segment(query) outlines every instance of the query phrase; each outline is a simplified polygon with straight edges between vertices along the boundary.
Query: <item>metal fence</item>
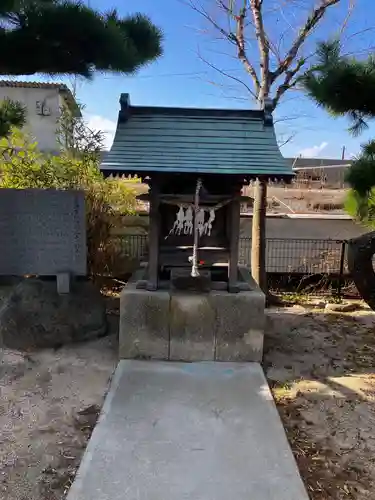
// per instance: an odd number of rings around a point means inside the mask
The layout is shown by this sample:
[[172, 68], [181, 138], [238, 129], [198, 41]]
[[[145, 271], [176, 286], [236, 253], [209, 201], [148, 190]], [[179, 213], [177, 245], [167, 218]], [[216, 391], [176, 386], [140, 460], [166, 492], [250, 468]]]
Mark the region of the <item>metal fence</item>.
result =
[[[347, 290], [350, 295], [357, 295], [351, 283], [347, 267], [347, 260], [346, 256], [347, 244], [345, 240], [307, 239], [267, 239], [266, 256], [266, 268], [270, 282], [271, 288], [281, 288], [288, 292], [303, 291], [310, 291], [316, 293], [333, 293], [340, 296]], [[121, 244], [124, 254], [137, 259], [147, 259], [148, 247], [148, 236], [144, 234], [131, 234], [121, 236]], [[241, 237], [239, 247], [239, 263], [250, 267], [251, 257], [251, 238]]]
[[122, 253], [126, 256], [137, 259], [142, 260], [146, 259], [148, 254], [148, 235], [144, 234], [127, 234], [116, 237], [117, 238], [122, 250]]
[[[346, 242], [342, 240], [306, 239], [273, 239], [267, 239], [266, 254], [266, 269], [268, 273], [309, 274], [339, 274], [345, 272], [346, 268]], [[240, 238], [239, 263], [250, 266], [251, 262], [251, 238]]]

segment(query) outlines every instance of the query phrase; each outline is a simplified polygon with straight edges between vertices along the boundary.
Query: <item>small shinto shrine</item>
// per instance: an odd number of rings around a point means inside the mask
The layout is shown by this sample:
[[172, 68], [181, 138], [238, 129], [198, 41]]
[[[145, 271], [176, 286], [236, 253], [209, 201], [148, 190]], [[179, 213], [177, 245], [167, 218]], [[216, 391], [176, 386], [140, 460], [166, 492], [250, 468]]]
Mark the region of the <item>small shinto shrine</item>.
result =
[[102, 162], [101, 169], [105, 175], [138, 175], [149, 187], [149, 193], [140, 197], [149, 203], [149, 244], [148, 261], [132, 277], [121, 296], [120, 357], [148, 357], [162, 359], [187, 360], [211, 359], [224, 360], [259, 360], [262, 355], [264, 310], [264, 295], [252, 279], [249, 270], [238, 265], [241, 202], [245, 199], [241, 193], [243, 186], [257, 179], [288, 181], [292, 178], [292, 171], [282, 156], [277, 145], [271, 113], [267, 110], [229, 110], [130, 106], [129, 94], [122, 94], [120, 100], [121, 107], [113, 146]]

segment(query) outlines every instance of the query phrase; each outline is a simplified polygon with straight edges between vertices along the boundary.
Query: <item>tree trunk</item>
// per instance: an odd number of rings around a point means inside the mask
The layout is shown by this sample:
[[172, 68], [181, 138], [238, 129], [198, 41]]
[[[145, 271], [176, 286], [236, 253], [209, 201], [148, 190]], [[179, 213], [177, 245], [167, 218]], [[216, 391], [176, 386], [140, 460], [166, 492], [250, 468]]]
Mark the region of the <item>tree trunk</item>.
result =
[[252, 276], [264, 293], [267, 293], [266, 260], [266, 220], [267, 198], [267, 184], [265, 180], [256, 181], [254, 192], [254, 200], [252, 226], [252, 240], [251, 263], [251, 268]]

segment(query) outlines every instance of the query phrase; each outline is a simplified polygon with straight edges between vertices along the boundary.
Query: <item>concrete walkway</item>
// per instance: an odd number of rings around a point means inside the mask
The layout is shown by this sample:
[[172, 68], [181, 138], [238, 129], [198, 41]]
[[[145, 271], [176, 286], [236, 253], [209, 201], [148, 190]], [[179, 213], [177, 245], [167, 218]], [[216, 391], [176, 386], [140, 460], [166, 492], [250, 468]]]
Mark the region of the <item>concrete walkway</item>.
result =
[[119, 362], [98, 424], [93, 433], [76, 478], [68, 496], [68, 500], [309, 500], [307, 496], [261, 367], [256, 363], [243, 364], [206, 362], [198, 363], [182, 363], [139, 361]]

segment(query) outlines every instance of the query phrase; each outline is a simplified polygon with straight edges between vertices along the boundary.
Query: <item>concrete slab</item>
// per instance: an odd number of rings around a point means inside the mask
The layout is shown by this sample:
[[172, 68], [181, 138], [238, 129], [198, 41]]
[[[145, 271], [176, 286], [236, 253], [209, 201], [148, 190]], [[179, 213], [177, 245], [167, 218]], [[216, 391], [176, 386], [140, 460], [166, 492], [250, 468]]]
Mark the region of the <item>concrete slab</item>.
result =
[[307, 496], [261, 367], [256, 363], [176, 363], [128, 360], [119, 363], [98, 424], [93, 433], [76, 478], [66, 500], [309, 500]]

